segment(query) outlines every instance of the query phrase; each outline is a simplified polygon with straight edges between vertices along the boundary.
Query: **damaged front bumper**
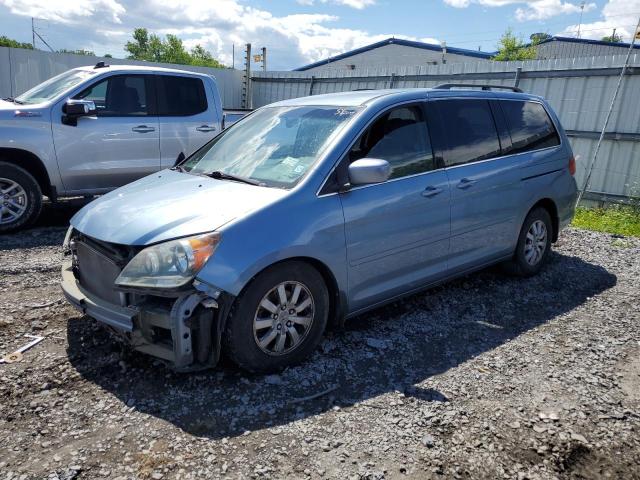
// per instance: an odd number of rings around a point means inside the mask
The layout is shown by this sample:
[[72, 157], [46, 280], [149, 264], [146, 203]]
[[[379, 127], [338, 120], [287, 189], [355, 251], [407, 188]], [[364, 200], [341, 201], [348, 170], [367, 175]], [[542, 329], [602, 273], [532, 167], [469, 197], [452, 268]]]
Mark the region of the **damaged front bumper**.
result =
[[151, 295], [137, 295], [120, 292], [121, 306], [105, 301], [83, 288], [78, 281], [74, 273], [71, 259], [65, 259], [62, 269], [62, 289], [65, 297], [76, 309], [109, 327], [123, 338], [133, 349], [156, 357], [164, 361], [177, 371], [191, 371], [215, 367], [220, 357], [221, 339], [225, 323], [233, 298], [223, 292], [215, 300], [205, 292], [194, 288], [175, 297], [163, 297]]

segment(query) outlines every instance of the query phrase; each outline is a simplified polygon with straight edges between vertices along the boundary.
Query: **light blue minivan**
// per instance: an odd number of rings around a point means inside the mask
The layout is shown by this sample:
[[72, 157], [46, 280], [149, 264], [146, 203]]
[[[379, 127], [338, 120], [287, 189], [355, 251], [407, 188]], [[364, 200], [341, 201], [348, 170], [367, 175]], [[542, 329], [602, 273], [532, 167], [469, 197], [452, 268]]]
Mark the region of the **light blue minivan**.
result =
[[575, 162], [569, 142], [554, 112], [542, 98], [504, 87], [444, 85], [433, 89], [355, 91], [287, 100], [258, 109], [174, 167], [146, 177], [110, 193], [89, 204], [74, 216], [65, 242], [66, 260], [62, 271], [64, 296], [81, 311], [113, 329], [136, 349], [164, 360], [178, 371], [215, 367], [222, 352], [243, 368], [256, 372], [276, 371], [307, 358], [317, 346], [327, 326], [435, 284], [504, 261], [517, 275], [533, 275], [541, 269], [560, 230], [571, 222], [576, 199]]

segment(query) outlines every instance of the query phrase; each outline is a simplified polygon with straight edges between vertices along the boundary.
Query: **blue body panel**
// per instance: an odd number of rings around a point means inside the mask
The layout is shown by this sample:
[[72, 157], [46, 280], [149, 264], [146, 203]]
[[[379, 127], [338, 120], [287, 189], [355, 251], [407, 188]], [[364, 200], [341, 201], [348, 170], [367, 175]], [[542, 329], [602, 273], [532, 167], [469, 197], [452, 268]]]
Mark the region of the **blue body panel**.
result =
[[[527, 94], [411, 89], [405, 90], [368, 91], [316, 96], [284, 101], [278, 105], [362, 106], [301, 182], [289, 190], [261, 187], [168, 171], [152, 175], [106, 195], [82, 209], [72, 220], [72, 225], [84, 234], [104, 241], [132, 245], [147, 245], [179, 237], [215, 230], [222, 232], [222, 240], [214, 255], [196, 277], [200, 281], [237, 296], [256, 274], [277, 262], [294, 258], [305, 258], [322, 265], [332, 278], [342, 302], [339, 311], [348, 316], [433, 283], [508, 257], [513, 254], [523, 220], [533, 205], [542, 200], [550, 200], [556, 206], [559, 227], [566, 226], [573, 216], [577, 185], [567, 169], [571, 151], [567, 138], [554, 113], [542, 99]], [[395, 105], [449, 96], [492, 99], [500, 98], [529, 99], [541, 102], [552, 117], [561, 139], [560, 146], [447, 168], [355, 188], [345, 192], [321, 193], [321, 189], [354, 140], [383, 111]], [[460, 180], [473, 178], [473, 188], [459, 188]], [[426, 196], [422, 193], [429, 188], [438, 188], [438, 195]]]

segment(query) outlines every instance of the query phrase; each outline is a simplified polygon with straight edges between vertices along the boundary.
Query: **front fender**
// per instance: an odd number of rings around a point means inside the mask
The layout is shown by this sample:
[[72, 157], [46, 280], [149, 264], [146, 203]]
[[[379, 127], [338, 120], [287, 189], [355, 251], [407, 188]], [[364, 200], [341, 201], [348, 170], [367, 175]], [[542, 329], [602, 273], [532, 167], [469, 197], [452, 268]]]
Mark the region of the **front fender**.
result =
[[313, 195], [305, 199], [303, 195], [289, 195], [278, 202], [264, 209], [231, 223], [222, 229], [222, 241], [214, 255], [199, 273], [197, 279], [235, 296], [239, 295], [252, 278], [262, 271], [275, 263], [289, 259], [303, 257], [312, 259], [325, 265], [335, 278], [340, 293], [346, 292], [347, 278], [344, 224], [341, 204], [337, 195], [317, 197]]
[[38, 116], [26, 117], [5, 117], [0, 120], [0, 149], [5, 148], [20, 151], [24, 151], [38, 158], [42, 163], [48, 175], [50, 183], [60, 192], [64, 189], [57, 163], [51, 128], [50, 114], [48, 110], [33, 112]]

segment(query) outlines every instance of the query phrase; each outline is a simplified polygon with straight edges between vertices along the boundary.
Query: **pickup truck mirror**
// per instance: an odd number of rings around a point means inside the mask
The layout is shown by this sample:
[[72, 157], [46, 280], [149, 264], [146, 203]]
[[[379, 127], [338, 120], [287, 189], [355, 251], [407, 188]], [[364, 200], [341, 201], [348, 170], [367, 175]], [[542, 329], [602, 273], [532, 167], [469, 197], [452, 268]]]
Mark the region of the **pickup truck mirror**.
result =
[[62, 110], [64, 114], [63, 122], [69, 125], [77, 125], [77, 118], [89, 115], [94, 115], [97, 110], [94, 102], [89, 100], [83, 100], [69, 99], [63, 106]]
[[370, 158], [364, 158], [355, 161], [349, 165], [348, 169], [349, 181], [352, 186], [380, 183], [385, 182], [389, 178], [391, 171], [390, 163], [385, 160]]

